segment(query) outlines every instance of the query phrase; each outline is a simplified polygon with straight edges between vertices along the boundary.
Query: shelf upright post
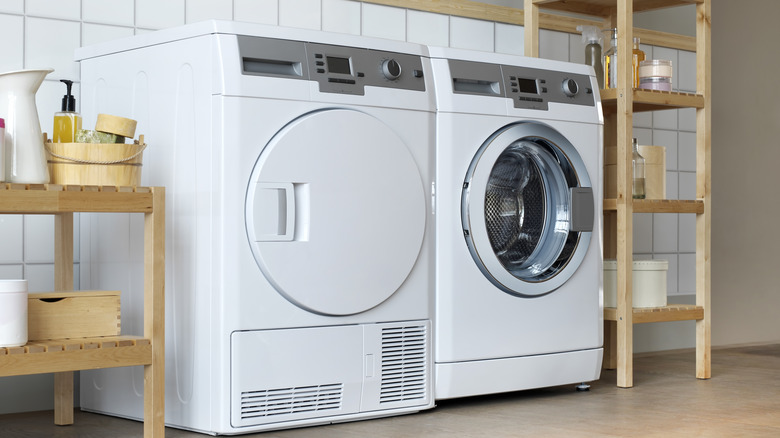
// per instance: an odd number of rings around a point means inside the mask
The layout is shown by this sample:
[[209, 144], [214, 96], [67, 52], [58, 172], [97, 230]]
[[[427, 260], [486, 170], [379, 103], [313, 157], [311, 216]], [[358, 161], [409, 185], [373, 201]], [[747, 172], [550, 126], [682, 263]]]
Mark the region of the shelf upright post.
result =
[[697, 93], [704, 96], [704, 104], [702, 108], [697, 109], [697, 190], [697, 198], [703, 200], [704, 212], [696, 216], [696, 305], [703, 308], [704, 315], [703, 319], [696, 321], [696, 378], [708, 380], [711, 376], [711, 264], [710, 256], [711, 246], [711, 82], [711, 0], [704, 0], [697, 4], [696, 41], [697, 79]]
[[[73, 277], [73, 238], [74, 214], [70, 212], [62, 212], [54, 215], [55, 247], [54, 259], [55, 263], [54, 288], [58, 291], [72, 291], [74, 286]], [[71, 425], [74, 421], [74, 372], [70, 371], [54, 373], [54, 424], [59, 425]]]
[[524, 55], [531, 57], [539, 57], [539, 7], [534, 0], [524, 0]]
[[632, 138], [633, 96], [633, 71], [629, 68], [632, 55], [633, 17], [633, 0], [618, 0], [616, 14], [618, 38], [617, 56], [618, 60], [617, 79], [617, 202], [617, 230], [625, 230], [617, 235], [617, 386], [626, 388], [633, 387], [633, 301], [632, 296], [633, 236], [632, 157], [629, 146]]
[[165, 369], [164, 365], [165, 355], [165, 301], [164, 297], [165, 277], [165, 187], [152, 187], [152, 211], [144, 214], [144, 337], [151, 339], [152, 353], [152, 364], [144, 366], [144, 437], [163, 437], [165, 433], [165, 402], [164, 387]]

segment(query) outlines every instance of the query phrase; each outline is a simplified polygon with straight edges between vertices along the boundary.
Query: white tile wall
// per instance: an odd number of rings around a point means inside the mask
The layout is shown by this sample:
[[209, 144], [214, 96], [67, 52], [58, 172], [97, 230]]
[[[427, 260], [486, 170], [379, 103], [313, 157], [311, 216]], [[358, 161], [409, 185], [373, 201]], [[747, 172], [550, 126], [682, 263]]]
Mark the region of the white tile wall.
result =
[[363, 4], [362, 11], [362, 34], [369, 36], [402, 41], [406, 39], [406, 9], [372, 4]]
[[82, 20], [86, 23], [93, 23], [133, 27], [135, 20], [135, 13], [134, 9], [135, 5], [133, 0], [82, 0]]
[[495, 47], [495, 24], [491, 22], [467, 18], [457, 17], [450, 17], [450, 46], [458, 48], [492, 52]]
[[80, 0], [26, 0], [26, 13], [29, 15], [67, 20], [80, 20], [81, 16], [81, 4]]
[[191, 23], [211, 19], [231, 20], [233, 16], [232, 4], [232, 0], [186, 0], [185, 9], [186, 22]]
[[155, 0], [135, 0], [136, 21], [135, 26], [147, 29], [160, 29], [185, 24], [185, 13], [184, 15], [185, 0], [167, 0], [163, 1]]
[[82, 26], [82, 45], [85, 46], [130, 36], [134, 34], [132, 27], [122, 27], [109, 25], [84, 23]]
[[322, 13], [320, 0], [279, 0], [279, 25], [283, 26], [300, 28], [315, 29], [321, 29], [321, 19]]
[[24, 13], [24, 0], [3, 0], [0, 4], [0, 14], [5, 12], [9, 13], [22, 14]]
[[24, 64], [25, 68], [54, 68], [57, 76], [62, 79], [79, 80], [79, 65], [73, 59], [73, 51], [80, 46], [81, 38], [81, 26], [80, 22], [40, 18], [26, 18], [25, 23], [25, 40]]
[[279, 13], [278, 0], [234, 0], [233, 4], [234, 12], [234, 20], [241, 21], [251, 22], [274, 25], [278, 24], [278, 17]]
[[448, 46], [449, 42], [449, 17], [444, 15], [418, 11], [409, 10], [407, 13], [407, 35], [408, 41], [420, 44], [424, 44], [434, 46]]
[[323, 0], [322, 9], [322, 30], [333, 32], [352, 34], [359, 35], [361, 28], [361, 5], [357, 2], [346, 0]]
[[524, 28], [521, 26], [502, 23], [495, 23], [495, 51], [499, 53], [503, 53], [515, 55], [524, 55]]
[[22, 16], [4, 15], [0, 14], [0, 41], [4, 42], [2, 49], [2, 56], [0, 56], [0, 71], [9, 71], [18, 70], [23, 68], [24, 54], [24, 20]]
[[[0, 263], [20, 263], [23, 259], [23, 216], [17, 215], [0, 215], [0, 242], [2, 242], [2, 248], [0, 251]], [[0, 273], [0, 278], [8, 279], [8, 277], [2, 277], [2, 273]]]
[[569, 45], [570, 35], [565, 33], [543, 29], [539, 33], [539, 51], [540, 57], [563, 61], [568, 61], [570, 56]]
[[[43, 131], [51, 131], [51, 114], [58, 110], [65, 88], [58, 81], [63, 78], [75, 80], [74, 91], [79, 96], [79, 67], [72, 59], [74, 49], [81, 46], [211, 18], [217, 18], [358, 34], [437, 45], [514, 54], [523, 54], [523, 26], [426, 13], [347, 0], [3, 0], [0, 4], [0, 40], [4, 41], [0, 63], [0, 71], [47, 67], [55, 68], [41, 87], [36, 97]], [[694, 290], [693, 279], [695, 217], [691, 215], [658, 215], [636, 214], [634, 224], [635, 257], [639, 259], [660, 258], [669, 260], [669, 294], [690, 293]], [[32, 290], [51, 290], [53, 286], [51, 219], [46, 217], [0, 216], [0, 278], [28, 277]], [[667, 146], [667, 198], [691, 199], [695, 197], [695, 170], [691, 146], [696, 131], [695, 110], [680, 110], [667, 112], [634, 114], [634, 134], [641, 143]], [[671, 59], [674, 66], [674, 89], [695, 91], [695, 55], [666, 48], [642, 45], [648, 59]], [[544, 30], [540, 34], [541, 57], [582, 62], [583, 47], [580, 36]], [[79, 279], [78, 258], [79, 251], [77, 247], [75, 251], [77, 286]], [[14, 411], [14, 407], [5, 407], [0, 401], [0, 412]]]

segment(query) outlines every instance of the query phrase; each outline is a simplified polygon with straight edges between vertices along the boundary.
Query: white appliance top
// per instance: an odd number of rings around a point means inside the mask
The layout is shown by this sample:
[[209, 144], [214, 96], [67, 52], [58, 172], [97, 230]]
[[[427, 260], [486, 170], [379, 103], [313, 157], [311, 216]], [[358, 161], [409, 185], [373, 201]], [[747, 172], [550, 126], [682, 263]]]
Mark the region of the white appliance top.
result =
[[426, 48], [431, 59], [451, 59], [496, 64], [514, 65], [547, 70], [562, 71], [569, 72], [575, 74], [592, 75], [591, 67], [587, 65], [548, 59], [481, 51], [435, 46], [429, 46]]
[[340, 45], [404, 53], [423, 56], [427, 56], [427, 46], [411, 43], [378, 38], [285, 27], [235, 21], [213, 20], [205, 21], [110, 41], [76, 49], [74, 57], [76, 61], [159, 44], [206, 35], [221, 34], [253, 36], [336, 45]]

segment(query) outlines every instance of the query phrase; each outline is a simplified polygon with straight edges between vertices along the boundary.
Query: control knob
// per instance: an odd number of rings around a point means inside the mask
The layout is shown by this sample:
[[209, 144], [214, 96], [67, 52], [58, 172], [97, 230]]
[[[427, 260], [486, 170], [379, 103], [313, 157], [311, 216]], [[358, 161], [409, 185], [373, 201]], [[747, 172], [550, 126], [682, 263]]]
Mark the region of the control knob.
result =
[[579, 89], [577, 82], [573, 79], [565, 79], [562, 83], [562, 90], [565, 95], [569, 97], [574, 97], [578, 93]]
[[382, 72], [385, 78], [389, 80], [394, 80], [398, 79], [401, 75], [402, 71], [401, 65], [394, 59], [387, 59], [382, 62]]

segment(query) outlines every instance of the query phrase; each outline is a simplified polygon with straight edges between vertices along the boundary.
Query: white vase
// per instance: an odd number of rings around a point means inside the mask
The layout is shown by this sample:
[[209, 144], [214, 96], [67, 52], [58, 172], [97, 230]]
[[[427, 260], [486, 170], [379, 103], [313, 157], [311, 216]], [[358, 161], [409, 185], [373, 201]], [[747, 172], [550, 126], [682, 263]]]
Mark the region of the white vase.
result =
[[39, 118], [35, 100], [35, 95], [46, 76], [54, 70], [51, 69], [41, 69], [37, 70], [24, 70], [0, 73], [0, 118], [5, 118], [5, 178], [7, 182], [36, 184], [49, 182], [49, 175]]

